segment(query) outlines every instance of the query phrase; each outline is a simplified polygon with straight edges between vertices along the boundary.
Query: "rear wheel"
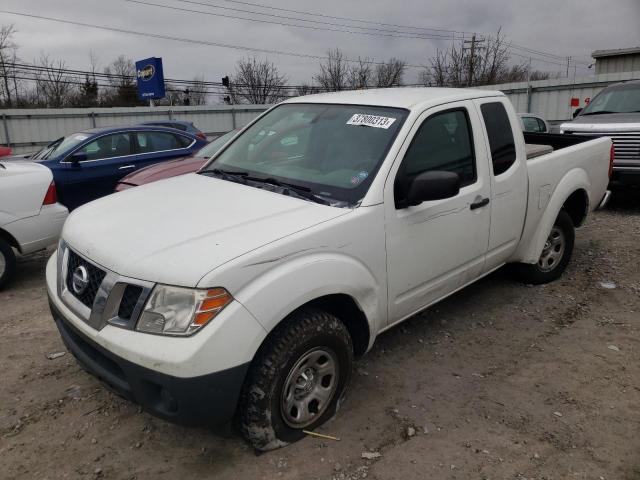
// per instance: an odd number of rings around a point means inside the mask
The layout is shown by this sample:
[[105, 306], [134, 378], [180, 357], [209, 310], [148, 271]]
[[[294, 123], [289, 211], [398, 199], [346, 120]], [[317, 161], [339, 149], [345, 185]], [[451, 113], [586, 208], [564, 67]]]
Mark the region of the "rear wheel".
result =
[[256, 449], [263, 451], [271, 450], [301, 439], [304, 435], [303, 430], [312, 430], [331, 418], [335, 413], [350, 379], [353, 360], [353, 348], [351, 338], [344, 324], [331, 314], [316, 309], [305, 309], [294, 314], [273, 332], [254, 360], [245, 383], [240, 405], [240, 421], [243, 434]]
[[515, 267], [517, 275], [522, 282], [532, 284], [541, 284], [550, 282], [560, 277], [566, 268], [570, 260], [574, 245], [575, 233], [573, 223], [570, 217], [566, 211], [561, 210], [544, 245], [543, 250], [536, 264], [517, 264]]
[[12, 248], [4, 239], [0, 238], [0, 289], [2, 289], [9, 281], [14, 274], [16, 262], [16, 258]]

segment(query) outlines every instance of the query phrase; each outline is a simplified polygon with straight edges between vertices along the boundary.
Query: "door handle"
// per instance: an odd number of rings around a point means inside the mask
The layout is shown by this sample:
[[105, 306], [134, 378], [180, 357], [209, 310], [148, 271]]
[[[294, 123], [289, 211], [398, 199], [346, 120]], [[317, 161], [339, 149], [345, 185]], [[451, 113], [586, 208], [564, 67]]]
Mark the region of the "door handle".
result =
[[136, 167], [136, 165], [132, 165], [134, 164], [131, 165], [127, 165], [119, 167], [119, 170], [131, 169]]
[[484, 198], [476, 202], [472, 203], [471, 202], [470, 209], [473, 210], [478, 209], [483, 207], [489, 204], [490, 203], [490, 199], [488, 198]]

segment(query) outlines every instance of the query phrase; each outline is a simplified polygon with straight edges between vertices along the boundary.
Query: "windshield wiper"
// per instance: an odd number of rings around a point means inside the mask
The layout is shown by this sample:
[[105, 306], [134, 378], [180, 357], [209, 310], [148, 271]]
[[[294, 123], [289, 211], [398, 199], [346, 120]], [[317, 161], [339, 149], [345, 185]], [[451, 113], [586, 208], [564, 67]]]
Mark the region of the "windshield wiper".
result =
[[324, 198], [314, 193], [311, 188], [304, 186], [281, 181], [271, 177], [265, 177], [267, 178], [246, 176], [245, 179], [252, 182], [272, 185], [281, 188], [283, 194], [287, 195], [292, 193], [301, 198], [313, 201], [320, 204], [329, 205], [331, 202]]
[[215, 168], [214, 169], [202, 171], [200, 174], [209, 175], [215, 175], [220, 177], [225, 180], [244, 184], [247, 183], [241, 180], [248, 176], [248, 172], [227, 170]]
[[620, 113], [618, 112], [609, 111], [605, 110], [601, 110], [602, 111], [591, 112], [583, 113], [579, 116], [595, 115], [604, 114], [611, 114]]

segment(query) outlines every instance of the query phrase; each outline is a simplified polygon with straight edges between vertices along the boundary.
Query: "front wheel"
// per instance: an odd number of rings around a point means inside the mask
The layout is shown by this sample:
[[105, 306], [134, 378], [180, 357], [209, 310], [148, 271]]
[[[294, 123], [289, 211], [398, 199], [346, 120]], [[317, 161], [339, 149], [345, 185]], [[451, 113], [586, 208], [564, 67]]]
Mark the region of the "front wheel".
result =
[[344, 324], [336, 317], [326, 312], [314, 309], [305, 309], [295, 313], [273, 332], [252, 363], [242, 394], [239, 413], [242, 433], [257, 450], [268, 451], [298, 440], [304, 436], [303, 430], [312, 430], [325, 422], [335, 414], [351, 376], [353, 357], [352, 340]]
[[522, 282], [530, 284], [542, 284], [550, 282], [559, 278], [566, 268], [570, 260], [574, 245], [575, 233], [573, 223], [570, 217], [566, 211], [561, 210], [546, 241], [537, 263], [533, 264], [519, 264], [515, 265], [515, 270], [518, 277]]

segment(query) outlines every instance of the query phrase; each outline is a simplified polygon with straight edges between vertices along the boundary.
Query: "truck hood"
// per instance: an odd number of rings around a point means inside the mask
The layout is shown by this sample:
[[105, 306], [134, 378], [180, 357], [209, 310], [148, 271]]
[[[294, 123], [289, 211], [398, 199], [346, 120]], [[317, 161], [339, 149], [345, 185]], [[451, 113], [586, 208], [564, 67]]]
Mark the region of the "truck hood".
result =
[[70, 247], [105, 268], [129, 277], [168, 284], [195, 287], [203, 276], [226, 262], [272, 242], [350, 212], [352, 210], [322, 205], [273, 192], [197, 174], [187, 174], [116, 193], [90, 203], [75, 210], [65, 224], [62, 237]]
[[631, 113], [621, 114], [617, 113], [615, 114], [587, 115], [581, 115], [569, 122], [562, 124], [561, 128], [573, 131], [613, 131], [636, 130], [640, 129], [640, 113]]
[[148, 166], [129, 175], [120, 180], [120, 183], [136, 186], [146, 184], [159, 180], [197, 171], [209, 159], [201, 157], [182, 157], [177, 159]]

